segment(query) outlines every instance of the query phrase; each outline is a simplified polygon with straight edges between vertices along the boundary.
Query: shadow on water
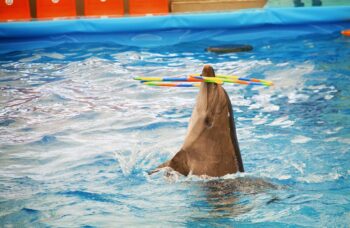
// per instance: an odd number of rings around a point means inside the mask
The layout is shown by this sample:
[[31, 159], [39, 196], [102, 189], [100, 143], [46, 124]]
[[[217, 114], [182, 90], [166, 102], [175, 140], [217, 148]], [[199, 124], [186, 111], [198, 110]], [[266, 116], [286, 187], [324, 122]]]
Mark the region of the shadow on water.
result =
[[209, 224], [214, 226], [219, 225], [236, 223], [241, 219], [252, 214], [254, 214], [262, 208], [268, 207], [272, 204], [281, 200], [279, 190], [284, 190], [289, 187], [275, 183], [267, 179], [256, 177], [239, 174], [228, 175], [224, 177], [218, 178], [190, 176], [184, 177], [171, 170], [163, 169], [160, 173], [152, 175], [152, 180], [155, 176], [157, 179], [164, 175], [165, 181], [175, 182], [175, 185], [182, 185], [187, 191], [186, 201], [188, 202], [188, 207], [190, 216], [186, 218], [186, 224], [189, 226], [201, 224]]
[[[239, 215], [248, 212], [254, 208], [254, 198], [258, 198], [260, 194], [270, 194], [270, 191], [278, 189], [278, 186], [275, 185], [262, 179], [249, 177], [239, 177], [234, 179], [226, 179], [210, 180], [210, 181], [201, 183], [200, 185], [206, 197], [208, 204], [212, 209], [210, 214], [221, 217], [230, 217]], [[264, 203], [268, 203], [273, 199], [273, 195], [272, 198]]]

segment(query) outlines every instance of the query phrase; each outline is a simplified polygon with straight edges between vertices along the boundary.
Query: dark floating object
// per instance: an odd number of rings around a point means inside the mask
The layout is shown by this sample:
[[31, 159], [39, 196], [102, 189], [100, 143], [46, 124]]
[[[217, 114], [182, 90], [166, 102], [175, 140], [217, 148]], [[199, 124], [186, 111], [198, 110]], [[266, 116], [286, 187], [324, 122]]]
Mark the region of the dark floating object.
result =
[[247, 52], [253, 50], [253, 48], [251, 45], [241, 44], [237, 44], [233, 45], [228, 45], [218, 46], [210, 47], [206, 48], [206, 51], [211, 52], [217, 53], [219, 54], [228, 53], [243, 52]]

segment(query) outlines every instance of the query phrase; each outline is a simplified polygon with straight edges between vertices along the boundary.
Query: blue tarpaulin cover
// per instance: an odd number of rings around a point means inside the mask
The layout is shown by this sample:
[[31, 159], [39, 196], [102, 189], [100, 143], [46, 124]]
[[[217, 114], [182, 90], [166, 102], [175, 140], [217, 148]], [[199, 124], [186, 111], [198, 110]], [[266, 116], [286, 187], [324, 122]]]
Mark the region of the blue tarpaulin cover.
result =
[[142, 47], [147, 47], [178, 44], [185, 42], [191, 42], [203, 39], [211, 39], [225, 42], [242, 41], [262, 39], [275, 39], [288, 38], [311, 34], [330, 34], [350, 27], [350, 6], [341, 7], [279, 8], [254, 9], [231, 12], [192, 14], [177, 14], [162, 16], [130, 17], [117, 18], [61, 20], [21, 22], [8, 22], [0, 23], [0, 53], [33, 48], [51, 46], [64, 43], [87, 42], [112, 42], [123, 45]]

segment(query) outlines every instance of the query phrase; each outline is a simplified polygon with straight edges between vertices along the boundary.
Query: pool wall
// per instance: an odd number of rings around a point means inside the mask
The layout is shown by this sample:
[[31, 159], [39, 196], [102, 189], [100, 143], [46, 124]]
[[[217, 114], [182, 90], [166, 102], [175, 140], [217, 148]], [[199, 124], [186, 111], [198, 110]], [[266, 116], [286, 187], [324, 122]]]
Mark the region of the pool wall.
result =
[[[116, 18], [42, 21], [20, 22], [12, 22], [0, 23], [0, 53], [25, 49], [37, 46], [43, 46], [59, 44], [63, 42], [71, 43], [82, 42], [102, 42], [106, 39], [123, 45], [138, 46], [152, 46], [167, 45], [184, 42], [189, 42], [198, 39], [198, 37], [183, 36], [187, 30], [233, 30], [237, 31], [235, 36], [228, 37], [232, 41], [237, 41], [264, 38], [293, 37], [312, 33], [327, 34], [340, 31], [350, 27], [350, 6], [344, 6], [340, 7], [291, 8], [243, 10], [234, 12], [219, 13], [187, 14], [160, 16], [132, 17]], [[160, 31], [173, 31], [178, 30], [178, 33], [167, 34], [171, 39], [164, 39], [160, 36], [147, 35], [136, 40], [127, 36], [126, 34], [150, 34], [154, 34]], [[110, 38], [105, 38], [107, 34]]]

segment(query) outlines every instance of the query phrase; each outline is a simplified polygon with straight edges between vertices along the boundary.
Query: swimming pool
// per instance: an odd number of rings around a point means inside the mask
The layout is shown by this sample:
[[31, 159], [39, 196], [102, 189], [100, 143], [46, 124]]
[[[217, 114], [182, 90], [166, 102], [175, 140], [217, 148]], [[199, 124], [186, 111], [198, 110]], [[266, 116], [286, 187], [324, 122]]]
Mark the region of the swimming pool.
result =
[[[1, 112], [0, 119], [0, 225], [8, 225], [45, 227], [50, 226], [74, 227], [129, 226], [143, 225], [164, 227], [169, 226], [232, 226], [247, 227], [253, 225], [261, 227], [301, 226], [316, 227], [346, 227], [350, 222], [350, 164], [350, 105], [349, 101], [350, 71], [350, 39], [341, 36], [337, 30], [346, 28], [350, 23], [318, 24], [317, 32], [306, 32], [295, 37], [290, 35], [300, 27], [289, 26], [290, 33], [266, 37], [266, 32], [251, 33], [258, 28], [234, 29], [171, 29], [149, 33], [103, 34], [93, 43], [89, 33], [87, 42], [74, 42], [74, 35], [59, 37], [72, 42], [60, 44], [56, 36], [47, 43], [34, 39], [27, 43], [20, 39], [14, 41], [22, 50], [2, 44], [0, 63]], [[199, 72], [204, 64], [213, 64], [217, 73], [263, 78], [274, 81], [274, 88], [247, 87], [235, 85], [225, 85], [234, 107], [238, 137], [246, 172], [217, 179], [186, 178], [177, 176], [166, 177], [161, 173], [151, 176], [146, 173], [178, 151], [185, 137], [186, 129], [195, 101], [197, 89], [161, 88], [144, 87], [132, 80], [132, 76], [181, 76]], [[240, 34], [254, 47], [253, 52], [220, 55], [204, 52], [206, 46], [242, 41]], [[241, 181], [242, 176], [263, 179], [275, 185], [274, 187], [253, 182]], [[170, 39], [162, 40], [166, 37], [181, 37], [185, 42], [176, 42]], [[117, 37], [120, 42], [128, 40], [133, 45], [123, 45], [116, 42]], [[237, 190], [236, 182], [242, 182]]]

